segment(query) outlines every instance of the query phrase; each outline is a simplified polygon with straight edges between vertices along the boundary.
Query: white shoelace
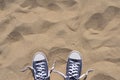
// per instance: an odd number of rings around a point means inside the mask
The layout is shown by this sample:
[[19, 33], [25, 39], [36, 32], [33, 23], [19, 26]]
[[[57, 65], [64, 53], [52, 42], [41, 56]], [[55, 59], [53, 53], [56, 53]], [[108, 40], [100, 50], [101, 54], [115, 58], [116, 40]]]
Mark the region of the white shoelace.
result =
[[70, 61], [70, 63], [68, 73], [71, 75], [68, 77], [73, 77], [78, 76], [79, 69], [77, 68], [80, 66], [78, 66], [80, 63], [72, 61]]
[[36, 70], [36, 76], [35, 74], [36, 80], [38, 80], [43, 78], [43, 80], [46, 76], [47, 75], [45, 71], [46, 71], [45, 68], [45, 62], [40, 62], [42, 63], [36, 63], [36, 67], [37, 65]]

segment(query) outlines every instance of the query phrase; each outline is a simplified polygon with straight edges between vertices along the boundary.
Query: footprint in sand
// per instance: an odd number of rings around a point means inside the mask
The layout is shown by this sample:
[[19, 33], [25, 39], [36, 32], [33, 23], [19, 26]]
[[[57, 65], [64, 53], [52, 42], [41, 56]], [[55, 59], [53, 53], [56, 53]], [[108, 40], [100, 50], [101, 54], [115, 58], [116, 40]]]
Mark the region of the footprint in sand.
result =
[[4, 0], [0, 0], [0, 9], [3, 10], [5, 6], [5, 1]]
[[60, 10], [61, 8], [57, 5], [55, 0], [25, 0], [21, 5], [21, 7], [24, 7], [22, 8], [26, 7], [33, 8], [37, 7], [41, 7], [52, 10]]
[[20, 35], [22, 34], [17, 31], [13, 31], [8, 35], [7, 40], [10, 41], [14, 41], [12, 42], [18, 41], [24, 38], [22, 37], [24, 36]]
[[[73, 51], [71, 49], [65, 48], [64, 48], [55, 47], [51, 48], [48, 54], [48, 59], [51, 64], [52, 64], [52, 63], [55, 59], [59, 64], [63, 64], [67, 62], [66, 61], [70, 51]], [[63, 55], [64, 55], [64, 56], [63, 57]], [[50, 56], [50, 57], [49, 58], [49, 56]]]
[[61, 5], [66, 7], [70, 7], [74, 6], [77, 2], [74, 0], [61, 0], [56, 2]]
[[[119, 23], [115, 21], [120, 19], [118, 19], [119, 17], [117, 16], [120, 16], [120, 8], [113, 6], [108, 6], [104, 11], [103, 13], [96, 13], [91, 16], [85, 24], [85, 29], [86, 31], [84, 33], [83, 38], [84, 36], [83, 41], [83, 43], [87, 44], [86, 43], [87, 43], [89, 47], [88, 48], [88, 49], [92, 48], [93, 49], [97, 49], [102, 47], [103, 45], [104, 47], [107, 42], [111, 42], [113, 41], [113, 45], [117, 42], [115, 40], [116, 40], [119, 38], [117, 37], [115, 38], [117, 39], [113, 38], [113, 36], [111, 36], [114, 34], [115, 35], [117, 34], [114, 32], [113, 33], [110, 31], [110, 30], [114, 31], [115, 28], [116, 27], [117, 27], [118, 30], [118, 26], [114, 26], [110, 26], [114, 24], [113, 23], [116, 25]], [[111, 32], [113, 34], [112, 35], [111, 35], [110, 36]], [[114, 23], [116, 22], [117, 24]], [[85, 43], [86, 40], [87, 42]], [[115, 39], [114, 41], [113, 39], [114, 39]]]
[[111, 6], [107, 7], [107, 9], [104, 9], [106, 10], [102, 13], [97, 13], [93, 14], [85, 24], [86, 28], [86, 29], [90, 29], [99, 30], [100, 31], [104, 29], [106, 25], [108, 25], [110, 21], [118, 15], [120, 15], [120, 8], [114, 6]]
[[90, 79], [93, 80], [116, 80], [116, 79], [108, 75], [106, 75], [103, 73], [99, 73], [95, 75]]
[[38, 20], [33, 23], [25, 23], [21, 24], [14, 29], [15, 33], [16, 31], [18, 35], [19, 32], [19, 34], [26, 35], [35, 34], [44, 33], [48, 31], [52, 25], [56, 24], [55, 23], [43, 20]]

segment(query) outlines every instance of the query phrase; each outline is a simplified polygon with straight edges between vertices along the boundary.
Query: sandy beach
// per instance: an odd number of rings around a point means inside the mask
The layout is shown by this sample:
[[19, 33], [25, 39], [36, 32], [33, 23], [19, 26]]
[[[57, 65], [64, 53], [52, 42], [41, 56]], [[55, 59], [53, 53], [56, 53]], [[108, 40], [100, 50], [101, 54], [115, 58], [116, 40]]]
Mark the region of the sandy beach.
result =
[[[84, 73], [91, 68], [95, 70], [95, 71], [89, 74], [87, 80], [120, 80], [120, 0], [0, 0], [0, 80], [34, 80], [31, 71], [29, 70], [25, 72], [21, 72], [19, 71], [27, 65], [31, 65], [32, 63], [33, 56], [37, 51], [41, 51], [45, 53], [48, 59], [50, 69], [55, 59], [57, 62], [54, 69], [56, 69], [64, 73], [65, 73], [66, 61], [70, 51], [75, 50], [80, 51], [83, 61], [83, 66], [82, 73]], [[64, 80], [60, 75], [53, 73], [51, 75], [51, 80]]]

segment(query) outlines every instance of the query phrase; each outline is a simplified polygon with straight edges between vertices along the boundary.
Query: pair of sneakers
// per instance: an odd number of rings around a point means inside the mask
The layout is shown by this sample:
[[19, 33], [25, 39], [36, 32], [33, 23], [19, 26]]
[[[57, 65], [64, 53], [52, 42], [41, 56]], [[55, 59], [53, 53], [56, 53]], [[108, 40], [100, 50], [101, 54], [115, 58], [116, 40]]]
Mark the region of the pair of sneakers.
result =
[[54, 72], [59, 74], [64, 77], [65, 80], [78, 80], [84, 77], [84, 80], [86, 80], [88, 73], [93, 71], [93, 69], [89, 69], [85, 74], [81, 75], [82, 65], [82, 59], [80, 55], [80, 52], [73, 50], [72, 52], [71, 50], [69, 57], [68, 55], [68, 59], [66, 69], [66, 75], [65, 75], [59, 71], [58, 71], [54, 69], [55, 63], [53, 65], [51, 69], [49, 71], [48, 68], [48, 64], [47, 59], [44, 53], [42, 52], [37, 52], [34, 57], [32, 62], [32, 66], [27, 66], [22, 70], [23, 72], [27, 70], [28, 69], [30, 69], [32, 71], [34, 78], [34, 80], [50, 80], [50, 76], [51, 72]]

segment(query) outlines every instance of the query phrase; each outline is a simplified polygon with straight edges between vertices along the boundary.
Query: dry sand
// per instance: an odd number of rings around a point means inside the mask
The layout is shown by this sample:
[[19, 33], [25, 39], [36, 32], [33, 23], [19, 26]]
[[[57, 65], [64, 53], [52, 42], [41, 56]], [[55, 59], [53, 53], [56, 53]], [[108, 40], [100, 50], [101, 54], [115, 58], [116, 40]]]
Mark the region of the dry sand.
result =
[[[61, 71], [65, 73], [66, 60], [68, 55], [71, 50], [76, 50], [80, 51], [83, 59], [83, 68], [82, 73], [84, 73], [87, 69], [92, 68], [96, 70], [89, 75], [87, 80], [120, 80], [120, 0], [0, 0], [0, 80], [33, 80], [32, 74], [29, 70], [23, 73], [19, 70], [27, 65], [31, 65], [32, 57], [36, 51], [41, 51], [45, 52], [49, 62], [49, 68], [51, 67], [55, 58], [57, 60], [56, 69]], [[63, 80], [62, 77], [52, 72], [51, 76], [51, 80]]]

